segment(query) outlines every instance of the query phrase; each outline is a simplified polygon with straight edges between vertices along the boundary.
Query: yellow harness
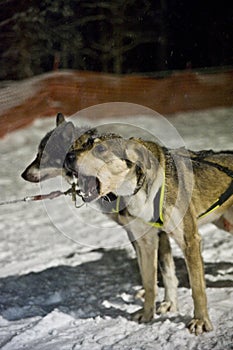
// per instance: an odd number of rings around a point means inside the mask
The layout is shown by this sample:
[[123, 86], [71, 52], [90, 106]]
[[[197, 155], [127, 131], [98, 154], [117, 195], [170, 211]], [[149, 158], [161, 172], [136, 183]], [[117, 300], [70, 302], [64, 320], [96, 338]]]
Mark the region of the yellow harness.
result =
[[[163, 182], [160, 188], [155, 197], [154, 202], [154, 218], [158, 220], [146, 222], [145, 223], [151, 226], [156, 228], [160, 228], [162, 227], [164, 223], [163, 214], [163, 206], [165, 190], [165, 171], [163, 177]], [[213, 212], [215, 210], [219, 208], [233, 193], [233, 180], [225, 192], [204, 212], [198, 216], [198, 219], [202, 218]], [[111, 210], [114, 213], [119, 213], [120, 211], [120, 202], [121, 198], [119, 195], [116, 200], [116, 208]]]
[[233, 181], [232, 181], [229, 186], [223, 194], [218, 198], [214, 204], [210, 206], [207, 210], [198, 216], [198, 218], [202, 218], [206, 216], [211, 213], [218, 208], [226, 201], [228, 200], [233, 193]]

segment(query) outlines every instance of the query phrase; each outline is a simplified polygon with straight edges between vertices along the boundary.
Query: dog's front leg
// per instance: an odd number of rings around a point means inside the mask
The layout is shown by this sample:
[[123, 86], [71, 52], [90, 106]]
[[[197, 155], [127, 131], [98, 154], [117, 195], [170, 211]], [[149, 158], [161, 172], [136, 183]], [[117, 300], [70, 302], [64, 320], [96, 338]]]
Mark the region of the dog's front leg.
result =
[[145, 224], [135, 219], [132, 225], [131, 223], [131, 231], [135, 238], [134, 245], [136, 252], [142, 280], [143, 285], [145, 292], [143, 309], [140, 310], [133, 314], [133, 319], [139, 322], [149, 322], [153, 319], [155, 310], [155, 301], [157, 294], [157, 266], [158, 234], [157, 229], [151, 228], [148, 229], [148, 225]]
[[189, 278], [192, 291], [192, 295], [194, 304], [194, 317], [188, 325], [190, 332], [198, 335], [213, 329], [211, 322], [209, 318], [207, 307], [207, 301], [205, 281], [204, 274], [204, 268], [201, 253], [201, 238], [199, 234], [197, 229], [197, 225], [194, 218], [196, 216], [191, 215], [191, 211], [186, 213], [183, 222], [184, 227], [183, 228], [184, 233], [183, 240], [181, 247], [183, 251], [185, 258], [189, 275]]

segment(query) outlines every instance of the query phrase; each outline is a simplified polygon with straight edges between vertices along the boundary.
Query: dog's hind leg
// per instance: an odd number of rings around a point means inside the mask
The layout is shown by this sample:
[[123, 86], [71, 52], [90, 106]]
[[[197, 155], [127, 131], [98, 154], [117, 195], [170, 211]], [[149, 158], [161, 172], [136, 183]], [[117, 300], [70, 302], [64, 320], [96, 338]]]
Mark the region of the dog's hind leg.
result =
[[[190, 332], [198, 335], [204, 332], [211, 331], [213, 328], [208, 314], [207, 303], [206, 288], [205, 284], [204, 269], [203, 262], [201, 254], [201, 238], [198, 232], [197, 228], [197, 224], [191, 208], [188, 209], [183, 220], [183, 229], [179, 228], [174, 233], [174, 237], [177, 241], [183, 251], [185, 258], [188, 271], [189, 275], [189, 279], [192, 291], [192, 295], [194, 304], [194, 316], [188, 326]], [[183, 231], [183, 236], [181, 240], [181, 231]]]
[[159, 306], [156, 310], [158, 314], [163, 314], [167, 312], [176, 312], [178, 309], [177, 291], [178, 281], [176, 277], [175, 270], [175, 266], [171, 250], [170, 242], [166, 232], [162, 231], [159, 234], [158, 262], [160, 270], [162, 275], [165, 292], [164, 300]]

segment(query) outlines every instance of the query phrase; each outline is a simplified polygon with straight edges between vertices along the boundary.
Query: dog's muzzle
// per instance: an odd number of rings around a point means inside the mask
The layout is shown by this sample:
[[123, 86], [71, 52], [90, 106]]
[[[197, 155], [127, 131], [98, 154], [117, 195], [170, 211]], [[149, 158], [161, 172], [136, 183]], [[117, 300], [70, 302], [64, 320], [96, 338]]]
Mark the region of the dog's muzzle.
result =
[[64, 166], [67, 171], [70, 171], [76, 175], [77, 175], [78, 171], [77, 173], [76, 164], [76, 155], [75, 151], [70, 151], [72, 152], [68, 152], [66, 155], [64, 163]]
[[90, 202], [98, 198], [100, 194], [100, 184], [99, 179], [93, 176], [87, 176], [80, 174], [79, 173], [78, 182], [78, 186], [80, 190], [80, 194], [85, 202]]
[[88, 176], [81, 173], [77, 167], [77, 154], [75, 151], [71, 151], [67, 153], [64, 164], [66, 170], [72, 173], [72, 175], [78, 178], [78, 182], [79, 194], [85, 202], [90, 202], [94, 200], [99, 197], [100, 193], [100, 181], [94, 176]]
[[[63, 168], [65, 169], [65, 174], [68, 179], [69, 177], [69, 181], [73, 179], [74, 181], [74, 178], [78, 179], [78, 171], [76, 163], [76, 153], [73, 151], [67, 153], [63, 164]], [[75, 182], [77, 183], [77, 179]]]

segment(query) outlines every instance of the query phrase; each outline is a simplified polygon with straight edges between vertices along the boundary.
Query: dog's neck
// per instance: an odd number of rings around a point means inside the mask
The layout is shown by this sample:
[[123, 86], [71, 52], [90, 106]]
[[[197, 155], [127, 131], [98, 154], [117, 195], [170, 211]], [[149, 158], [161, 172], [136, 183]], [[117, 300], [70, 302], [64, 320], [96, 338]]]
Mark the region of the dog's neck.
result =
[[146, 222], [153, 220], [154, 212], [154, 200], [157, 194], [164, 185], [164, 170], [160, 167], [156, 170], [153, 166], [151, 169], [147, 169], [147, 171], [140, 176], [139, 182], [143, 182], [137, 187], [136, 185], [134, 193], [130, 196], [127, 196], [127, 209], [129, 213], [133, 216], [142, 218]]

